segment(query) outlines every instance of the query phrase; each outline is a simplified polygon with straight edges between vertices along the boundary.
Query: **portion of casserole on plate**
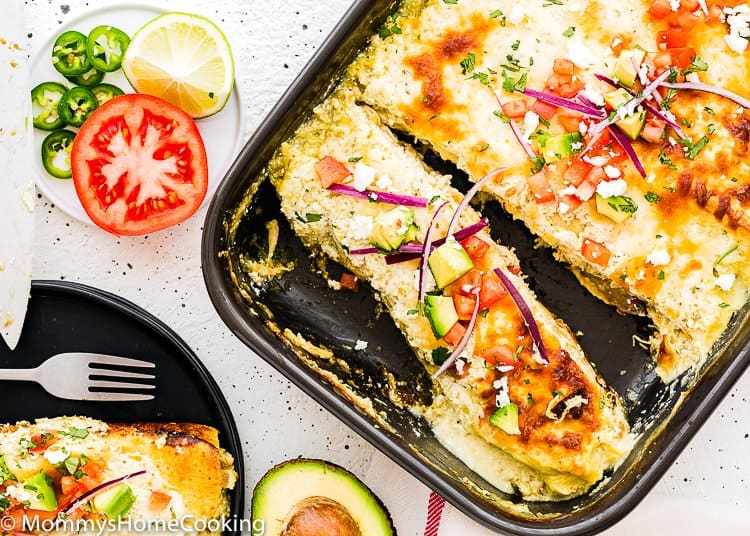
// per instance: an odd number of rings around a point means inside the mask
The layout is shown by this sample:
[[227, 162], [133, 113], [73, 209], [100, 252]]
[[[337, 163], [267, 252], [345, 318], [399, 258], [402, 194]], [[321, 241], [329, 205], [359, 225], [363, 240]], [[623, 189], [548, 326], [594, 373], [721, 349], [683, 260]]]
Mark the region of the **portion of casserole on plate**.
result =
[[[519, 273], [518, 260], [510, 250], [492, 241], [479, 214], [461, 202], [464, 196], [450, 186], [450, 177], [429, 170], [414, 149], [402, 144], [369, 107], [356, 105], [354, 92], [344, 86], [323, 104], [290, 141], [284, 143], [270, 166], [270, 177], [280, 196], [282, 209], [305, 245], [347, 267], [358, 277], [368, 281], [428, 371], [436, 377], [437, 396], [431, 407], [422, 409], [439, 439], [479, 474], [506, 493], [518, 492], [529, 500], [557, 500], [584, 493], [629, 451], [631, 440], [624, 412], [617, 395], [606, 389], [570, 331], [537, 301]], [[414, 253], [431, 239], [435, 248], [429, 256]]]
[[736, 313], [748, 300], [750, 213], [750, 176], [747, 157], [750, 132], [747, 92], [750, 7], [739, 1], [655, 0], [590, 1], [407, 0], [350, 70], [361, 91], [360, 99], [377, 110], [385, 123], [424, 142], [475, 180], [501, 165], [510, 168], [501, 178], [486, 183], [482, 188], [553, 248], [595, 295], [628, 311], [644, 306], [658, 330], [649, 342], [661, 376], [667, 381], [704, 362]]
[[[236, 480], [233, 457], [219, 446], [218, 432], [211, 427], [193, 424], [152, 423], [134, 424], [108, 424], [84, 417], [62, 417], [0, 426], [0, 516], [3, 520], [0, 532], [17, 533], [40, 533], [58, 520], [61, 533], [76, 526], [64, 522], [89, 521], [94, 525], [77, 525], [81, 527], [117, 527], [118, 520], [133, 520], [132, 531], [141, 530], [134, 520], [143, 520], [152, 523], [176, 521], [183, 523], [175, 533], [192, 533], [190, 527], [201, 529], [211, 520], [218, 520], [229, 515], [228, 491], [234, 487]], [[168, 525], [153, 524], [148, 532], [163, 532]], [[16, 521], [12, 531], [7, 519]]]

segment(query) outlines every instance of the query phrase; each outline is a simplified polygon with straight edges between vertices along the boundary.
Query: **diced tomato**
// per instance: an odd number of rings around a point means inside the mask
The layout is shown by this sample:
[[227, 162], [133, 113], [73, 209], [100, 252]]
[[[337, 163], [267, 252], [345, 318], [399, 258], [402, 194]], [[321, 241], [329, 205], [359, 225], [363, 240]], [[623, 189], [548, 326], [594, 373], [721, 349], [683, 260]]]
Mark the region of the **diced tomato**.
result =
[[691, 47], [684, 48], [674, 48], [669, 50], [672, 64], [676, 67], [681, 68], [688, 67], [696, 56], [696, 51]]
[[671, 13], [671, 8], [668, 0], [655, 0], [652, 4], [648, 10], [649, 14], [653, 17], [657, 19], [662, 19], [666, 17]]
[[490, 271], [483, 275], [481, 289], [479, 294], [480, 306], [480, 310], [488, 309], [497, 303], [507, 294], [507, 290], [494, 272]]
[[593, 197], [596, 192], [596, 185], [588, 180], [585, 180], [576, 188], [575, 195], [580, 201], [587, 201]]
[[605, 129], [594, 143], [591, 144], [591, 148], [590, 151], [595, 154], [611, 144], [611, 135], [609, 130]]
[[169, 494], [158, 491], [152, 491], [150, 495], [149, 508], [151, 512], [155, 513], [159, 513], [165, 510], [171, 502], [172, 496]]
[[482, 281], [482, 274], [479, 269], [473, 268], [463, 276], [455, 283], [457, 292], [465, 296], [474, 296], [476, 289], [481, 287]]
[[517, 367], [519, 363], [513, 352], [506, 346], [502, 345], [494, 345], [481, 351], [481, 357], [491, 366], [510, 366]]
[[565, 130], [567, 132], [579, 132], [580, 124], [583, 119], [583, 115], [571, 111], [565, 110], [557, 115], [557, 118], [561, 125]]
[[709, 19], [712, 21], [721, 21], [723, 14], [724, 16], [723, 9], [723, 5], [716, 3], [718, 4], [712, 4], [709, 8]]
[[102, 466], [98, 463], [94, 461], [87, 460], [86, 464], [82, 467], [82, 472], [87, 476], [94, 478], [98, 477], [102, 470]]
[[84, 493], [91, 490], [95, 488], [99, 483], [98, 479], [85, 475], [78, 480], [78, 485], [80, 490], [84, 492]]
[[667, 49], [679, 48], [683, 48], [687, 47], [688, 43], [687, 37], [685, 33], [682, 29], [672, 28], [668, 30], [658, 32], [657, 37], [657, 42], [659, 46], [664, 45]]
[[452, 346], [454, 346], [458, 344], [466, 333], [466, 327], [459, 322], [457, 322], [448, 332], [443, 338], [446, 343]]
[[468, 321], [472, 318], [474, 309], [476, 302], [476, 297], [472, 296], [465, 296], [461, 294], [454, 294], [453, 296], [454, 306], [460, 320], [464, 321]]
[[555, 200], [555, 196], [545, 175], [542, 171], [529, 177], [527, 181], [534, 197], [535, 201], [540, 204], [550, 202]]
[[554, 60], [553, 71], [555, 74], [562, 75], [567, 75], [572, 76], [575, 71], [575, 64], [571, 61], [567, 59], [563, 58], [558, 58]]
[[680, 0], [680, 7], [688, 12], [692, 13], [697, 10], [700, 6], [697, 0]]
[[609, 180], [609, 178], [601, 167], [593, 167], [589, 173], [586, 177], [586, 182], [592, 183], [595, 188], [599, 183], [606, 180]]
[[71, 495], [77, 491], [78, 491], [78, 484], [73, 476], [65, 476], [61, 478], [60, 482], [62, 494], [66, 496]]
[[539, 116], [548, 121], [552, 119], [552, 118], [558, 110], [558, 107], [548, 103], [538, 100], [532, 105], [531, 110]]
[[653, 61], [658, 73], [668, 68], [672, 65], [672, 56], [670, 51], [667, 51], [658, 53], [655, 57]]
[[315, 170], [320, 180], [323, 187], [327, 188], [336, 183], [340, 183], [351, 174], [348, 168], [342, 163], [330, 156], [326, 156], [315, 164]]
[[475, 262], [479, 261], [487, 252], [489, 248], [489, 244], [476, 236], [470, 236], [462, 241], [461, 244], [471, 259]]
[[644, 127], [640, 135], [643, 139], [651, 143], [660, 143], [664, 134], [665, 130], [664, 125], [653, 120], [649, 120]]
[[582, 80], [573, 80], [569, 83], [565, 84], [561, 84], [555, 91], [558, 95], [564, 98], [573, 98], [586, 87]]
[[521, 270], [520, 266], [516, 265], [511, 265], [507, 267], [508, 271], [514, 274], [515, 275], [520, 275], [521, 271]]
[[359, 279], [354, 275], [350, 273], [346, 272], [341, 275], [340, 283], [342, 288], [355, 292], [359, 291]]
[[610, 47], [613, 52], [615, 56], [619, 57], [623, 50], [630, 47], [629, 46], [632, 40], [632, 37], [626, 34], [616, 34], [611, 42]]
[[562, 85], [569, 84], [572, 80], [572, 76], [566, 75], [554, 74], [547, 78], [545, 84], [547, 89], [555, 91]]
[[676, 24], [686, 30], [692, 29], [701, 19], [701, 13], [692, 13], [694, 12], [689, 10], [685, 10], [678, 13]]
[[574, 186], [578, 186], [586, 177], [592, 169], [592, 165], [578, 158], [572, 161], [564, 173], [563, 177], [566, 184]]
[[[565, 213], [573, 211], [579, 207], [584, 202], [575, 195], [564, 195], [559, 198], [558, 212]], [[567, 210], [562, 206], [564, 204]]]
[[611, 253], [606, 246], [602, 244], [584, 237], [581, 252], [584, 258], [590, 262], [597, 264], [603, 267], [606, 267], [611, 257]]
[[504, 115], [510, 118], [523, 118], [529, 109], [528, 103], [523, 99], [515, 99], [505, 102], [502, 106], [502, 110]]
[[55, 442], [55, 438], [53, 434], [45, 433], [43, 434], [38, 434], [31, 437], [31, 443], [36, 445], [28, 450], [32, 453], [37, 453], [42, 452], [51, 446]]

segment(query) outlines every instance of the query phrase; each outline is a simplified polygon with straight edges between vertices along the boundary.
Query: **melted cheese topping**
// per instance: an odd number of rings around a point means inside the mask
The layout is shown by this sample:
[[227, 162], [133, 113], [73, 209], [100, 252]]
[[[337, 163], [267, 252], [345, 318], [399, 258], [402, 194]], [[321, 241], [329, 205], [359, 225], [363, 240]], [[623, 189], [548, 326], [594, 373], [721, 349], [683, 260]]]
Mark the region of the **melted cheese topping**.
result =
[[[538, 303], [522, 278], [509, 272], [509, 276], [531, 307], [552, 361], [546, 366], [539, 364], [531, 337], [521, 315], [509, 295], [478, 320], [460, 367], [436, 380], [440, 390], [444, 395], [431, 415], [450, 414], [477, 438], [513, 461], [513, 472], [495, 466], [489, 480], [505, 482], [501, 489], [517, 488], [530, 500], [554, 500], [584, 493], [627, 453], [631, 444], [624, 412], [616, 398], [606, 390], [569, 331]], [[463, 196], [449, 185], [450, 178], [430, 171], [412, 149], [399, 143], [370, 109], [356, 105], [351, 91], [343, 89], [316, 110], [315, 117], [300, 128], [297, 134], [281, 147], [269, 171], [281, 198], [282, 209], [305, 245], [326, 254], [372, 285], [426, 368], [433, 373], [436, 369], [430, 352], [444, 345], [436, 339], [426, 317], [413, 314], [418, 298], [418, 260], [388, 266], [380, 255], [349, 255], [350, 250], [369, 246], [367, 237], [354, 231], [361, 217], [374, 218], [394, 207], [333, 193], [322, 187], [314, 168], [319, 160], [329, 155], [344, 163], [355, 156], [381, 176], [389, 176], [391, 192], [434, 199], [431, 207], [414, 209], [419, 241], [423, 239], [434, 211], [443, 200], [449, 203], [435, 221], [435, 237], [445, 236], [451, 216]], [[497, 409], [495, 384], [502, 377], [507, 378], [509, 399], [519, 406], [520, 435], [512, 435], [489, 423], [490, 416]], [[506, 270], [518, 266], [518, 261], [510, 250], [494, 243], [485, 231], [476, 235], [491, 245], [489, 251], [475, 267], [485, 272], [499, 266]], [[520, 365], [508, 374], [486, 365], [481, 351], [499, 344], [515, 349]], [[578, 396], [588, 401], [551, 420], [544, 414], [553, 396], [565, 400]], [[462, 214], [459, 228], [476, 223], [481, 216], [468, 207]], [[321, 214], [320, 221], [302, 223], [293, 216], [300, 211]], [[462, 442], [462, 438], [450, 438], [451, 445]]]
[[[612, 2], [572, 0], [559, 5], [539, 1], [519, 3], [509, 0], [476, 0], [454, 3], [431, 0], [424, 2], [407, 2], [397, 23], [403, 32], [384, 38], [377, 37], [349, 71], [362, 93], [357, 97], [375, 108], [387, 124], [427, 142], [445, 159], [454, 162], [475, 181], [497, 167], [509, 167], [511, 171], [485, 188], [569, 263], [609, 288], [595, 293], [606, 297], [624, 291], [645, 302], [660, 334], [654, 348], [661, 375], [668, 380], [705, 360], [735, 314], [747, 300], [750, 280], [750, 161], [747, 156], [750, 139], [750, 114], [728, 100], [704, 93], [683, 91], [673, 100], [672, 113], [686, 120], [685, 132], [695, 143], [704, 135], [710, 142], [690, 160], [688, 149], [668, 138], [661, 145], [637, 141], [633, 144], [648, 173], [643, 179], [630, 162], [622, 163], [622, 180], [638, 210], [622, 223], [616, 223], [598, 212], [593, 199], [574, 209], [564, 200], [538, 205], [528, 184], [529, 162], [509, 128], [495, 113], [499, 103], [522, 98], [503, 89], [504, 74], [516, 81], [526, 72], [526, 87], [543, 91], [555, 59], [564, 57], [576, 63], [577, 75], [593, 98], [612, 89], [595, 78], [594, 73], [611, 75], [618, 51], [625, 46], [656, 50], [656, 33], [668, 27], [646, 13], [650, 2], [635, 0]], [[704, 22], [697, 14], [698, 23], [688, 32], [689, 43], [709, 65], [709, 71], [690, 76], [745, 94], [749, 56], [735, 54], [725, 44], [727, 25], [719, 21]], [[606, 245], [612, 256], [604, 267], [581, 255], [585, 238]], [[559, 197], [565, 194], [566, 160], [548, 166], [549, 181]], [[718, 277], [735, 275], [733, 285], [717, 284]], [[553, 117], [550, 131], [562, 132], [558, 119]], [[649, 263], [656, 253], [670, 262]], [[730, 249], [733, 253], [715, 264]]]

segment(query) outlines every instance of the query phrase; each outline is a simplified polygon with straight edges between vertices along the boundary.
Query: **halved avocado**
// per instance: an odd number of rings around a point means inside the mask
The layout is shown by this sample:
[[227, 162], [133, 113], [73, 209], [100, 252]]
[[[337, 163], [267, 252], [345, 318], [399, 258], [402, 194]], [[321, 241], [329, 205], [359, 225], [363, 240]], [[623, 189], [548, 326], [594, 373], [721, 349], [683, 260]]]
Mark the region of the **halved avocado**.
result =
[[333, 534], [341, 536], [395, 536], [396, 532], [387, 509], [366, 485], [345, 469], [325, 461], [310, 459], [297, 459], [277, 465], [263, 477], [255, 488], [252, 501], [252, 515], [253, 527], [263, 525], [262, 532], [257, 533], [265, 536], [329, 536]]

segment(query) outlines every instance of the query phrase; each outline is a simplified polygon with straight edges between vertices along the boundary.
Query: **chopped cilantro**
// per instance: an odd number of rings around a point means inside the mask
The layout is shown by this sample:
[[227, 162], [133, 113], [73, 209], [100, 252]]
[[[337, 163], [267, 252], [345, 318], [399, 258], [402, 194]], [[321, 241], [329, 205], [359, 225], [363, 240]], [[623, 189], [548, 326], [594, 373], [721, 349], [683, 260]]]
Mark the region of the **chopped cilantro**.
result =
[[622, 274], [621, 273], [620, 278], [622, 281], [626, 281], [628, 277], [627, 274]]
[[572, 26], [570, 26], [564, 31], [562, 35], [566, 37], [572, 37], [574, 34], [576, 29]]
[[490, 78], [488, 74], [483, 72], [474, 72], [471, 77], [471, 79], [476, 79], [480, 81], [483, 85], [489, 85], [490, 83]]
[[711, 115], [714, 115], [715, 113], [715, 111], [711, 108], [707, 106], [705, 106], [704, 109], [705, 112]]
[[680, 71], [680, 75], [684, 76], [691, 73], [698, 72], [703, 72], [708, 70], [708, 64], [698, 56], [695, 56], [692, 62], [689, 66], [684, 68]]
[[430, 199], [428, 204], [432, 205], [433, 204], [441, 199], [441, 198], [439, 195], [435, 195]]
[[527, 401], [528, 405], [532, 405], [534, 401], [531, 393], [527, 393]]
[[553, 398], [557, 398], [557, 397], [562, 395], [561, 391], [553, 390], [552, 393], [551, 393]]
[[721, 308], [726, 308], [730, 306], [731, 305], [725, 302], [723, 302], [719, 304], [720, 309]]
[[469, 52], [466, 58], [461, 61], [460, 65], [462, 69], [462, 74], [466, 75], [473, 72], [475, 68], [475, 63], [476, 57], [473, 52]]
[[485, 143], [480, 149], [480, 150], [478, 151], [483, 152], [489, 149], [490, 146], [489, 143]]
[[712, 123], [708, 125], [707, 130], [708, 135], [712, 135], [715, 133], [716, 129], [716, 128], [715, 124]]
[[296, 219], [302, 223], [311, 223], [320, 221], [322, 218], [322, 214], [308, 213], [303, 216], [296, 212], [295, 213]]
[[392, 35], [401, 34], [402, 32], [401, 28], [397, 25], [396, 18], [391, 14], [386, 20], [383, 27], [381, 29], [378, 34], [380, 38], [384, 39]]
[[0, 484], [8, 480], [17, 481], [17, 478], [11, 472], [8, 467], [6, 463], [3, 455], [0, 455]]
[[529, 378], [525, 378], [527, 379], [524, 379], [524, 384], [528, 384], [527, 385], [531, 383], [531, 380]]
[[533, 174], [535, 174], [541, 171], [546, 163], [545, 159], [542, 157], [535, 157], [531, 158], [532, 163], [531, 172]]
[[600, 397], [599, 399], [598, 406], [599, 404], [599, 409], [604, 409], [605, 405], [605, 403], [604, 399]]
[[709, 141], [706, 136], [702, 136], [698, 141], [694, 143], [689, 139], [682, 139], [677, 141], [687, 149], [686, 153], [686, 157], [690, 160], [694, 160], [697, 155], [703, 150]]
[[494, 19], [500, 19], [500, 22], [501, 26], [505, 27], [507, 22], [507, 20], [505, 16], [501, 10], [497, 9], [490, 13], [490, 17]]
[[447, 360], [450, 356], [451, 352], [447, 348], [443, 347], [439, 347], [432, 350], [432, 359], [435, 365], [442, 366]]
[[613, 210], [625, 213], [631, 214], [636, 212], [638, 208], [637, 204], [633, 200], [632, 198], [625, 196], [619, 196], [617, 197], [613, 197], [609, 199], [608, 204]]
[[664, 270], [661, 270], [658, 274], [657, 278], [660, 280], [664, 280], [665, 278], [665, 274]]
[[358, 156], [356, 157], [350, 157], [348, 160], [348, 162], [353, 163], [359, 162], [364, 157]]
[[654, 204], [658, 203], [660, 199], [658, 194], [655, 193], [651, 191], [648, 191], [644, 196], [647, 201]]
[[[79, 428], [71, 426], [67, 432], [63, 431], [61, 435], [77, 439], [84, 439], [89, 436], [89, 431], [84, 428]], [[311, 220], [313, 221], [317, 221], [320, 219], [320, 215], [316, 215], [308, 214], [307, 217], [314, 216], [318, 216], [318, 220]]]
[[730, 248], [721, 255], [718, 258], [714, 263], [714, 267], [722, 263], [727, 257], [733, 253], [738, 249], [738, 245], [736, 244]]
[[511, 48], [515, 51], [516, 51], [519, 49], [521, 42], [520, 44], [520, 40], [516, 40], [511, 44]]
[[485, 308], [478, 313], [482, 318], [486, 318], [489, 312], [489, 308]]
[[493, 112], [493, 116], [494, 115], [501, 119], [504, 123], [509, 124], [512, 120], [504, 114], [501, 110], [496, 110]]

